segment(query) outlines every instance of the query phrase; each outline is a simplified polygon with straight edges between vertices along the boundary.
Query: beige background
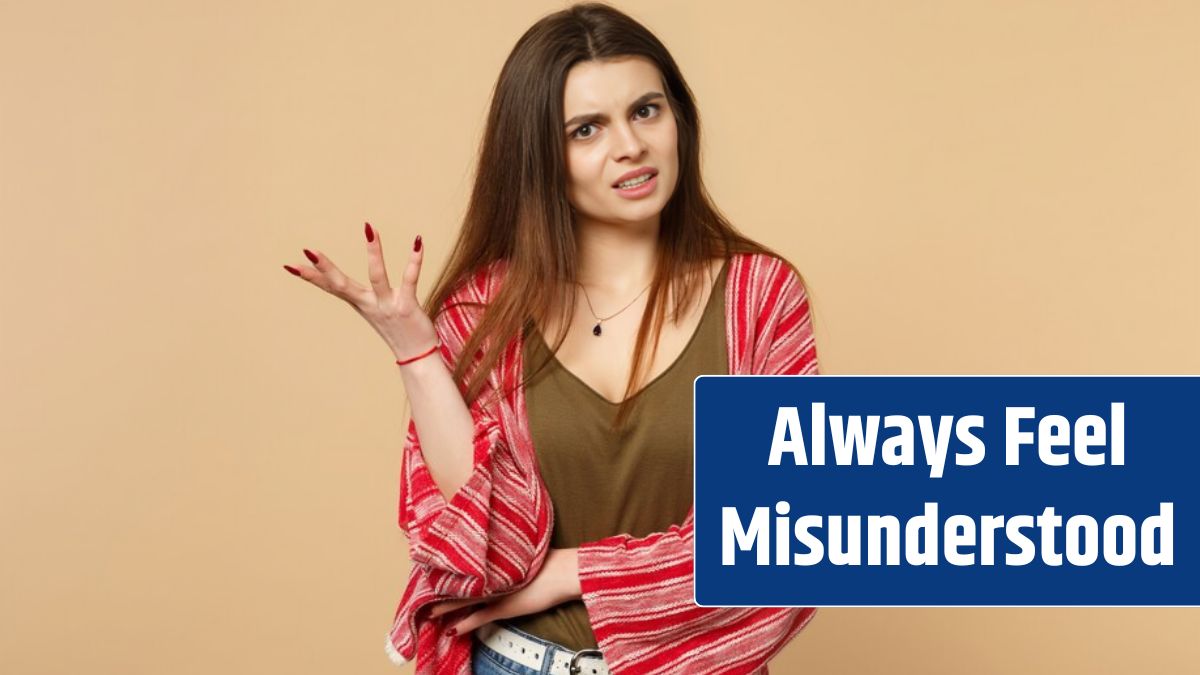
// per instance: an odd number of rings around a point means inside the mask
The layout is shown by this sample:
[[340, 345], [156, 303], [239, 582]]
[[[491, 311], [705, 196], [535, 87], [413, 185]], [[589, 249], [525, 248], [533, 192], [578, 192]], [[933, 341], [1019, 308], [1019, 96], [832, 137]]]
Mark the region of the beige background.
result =
[[[3, 226], [0, 343], [2, 463], [0, 483], [0, 673], [388, 673], [382, 644], [407, 573], [407, 548], [396, 524], [397, 473], [405, 419], [403, 387], [384, 343], [347, 306], [282, 271], [306, 246], [323, 251], [360, 279], [366, 278], [362, 221], [377, 225], [396, 271], [417, 232], [428, 242], [426, 292], [463, 212], [486, 105], [501, 63], [521, 33], [558, 2], [0, 2], [0, 222]], [[789, 255], [811, 281], [823, 369], [829, 374], [1199, 374], [1200, 331], [1200, 4], [1193, 2], [671, 2], [618, 3], [658, 33], [684, 68], [704, 116], [706, 177], [718, 203], [744, 231]], [[778, 672], [1009, 673], [1180, 672], [1200, 659], [1197, 609], [898, 609], [828, 609], [772, 663]]]

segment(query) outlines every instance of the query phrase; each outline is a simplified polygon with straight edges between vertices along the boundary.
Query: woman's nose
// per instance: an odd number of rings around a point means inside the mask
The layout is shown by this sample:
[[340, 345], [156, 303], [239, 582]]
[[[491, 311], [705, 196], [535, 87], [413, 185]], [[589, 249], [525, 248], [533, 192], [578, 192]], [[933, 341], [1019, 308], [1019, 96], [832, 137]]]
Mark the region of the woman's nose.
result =
[[645, 150], [646, 145], [640, 134], [630, 125], [618, 125], [614, 127], [614, 146], [618, 158], [629, 157], [637, 158], [641, 156]]

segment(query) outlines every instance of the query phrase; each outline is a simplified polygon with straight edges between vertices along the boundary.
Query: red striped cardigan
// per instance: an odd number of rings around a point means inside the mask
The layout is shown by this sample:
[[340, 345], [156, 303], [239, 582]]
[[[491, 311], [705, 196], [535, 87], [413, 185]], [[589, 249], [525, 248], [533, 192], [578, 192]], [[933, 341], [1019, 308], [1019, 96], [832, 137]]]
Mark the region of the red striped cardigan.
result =
[[[483, 598], [524, 588], [537, 574], [549, 549], [554, 509], [538, 473], [522, 388], [484, 408], [501, 383], [516, 383], [523, 372], [521, 336], [510, 341], [476, 401], [469, 406], [474, 422], [474, 468], [466, 484], [447, 503], [425, 466], [415, 426], [410, 420], [403, 453], [400, 486], [399, 526], [408, 538], [412, 568], [386, 641], [387, 654], [399, 666], [416, 659], [417, 675], [459, 675], [471, 673], [472, 635], [447, 636], [445, 618], [429, 618], [429, 605], [446, 599]], [[578, 547], [579, 579], [591, 626], [612, 673], [767, 673], [766, 663], [809, 622], [815, 608], [700, 608], [693, 601], [693, 511], [683, 523], [638, 539], [621, 533]], [[729, 374], [816, 375], [817, 358], [807, 297], [801, 281], [782, 260], [765, 254], [739, 253], [730, 260], [726, 286], [726, 331]], [[444, 362], [452, 370], [482, 310], [453, 304], [463, 301], [487, 303], [501, 284], [508, 262], [500, 261], [483, 268], [456, 290], [435, 322]]]

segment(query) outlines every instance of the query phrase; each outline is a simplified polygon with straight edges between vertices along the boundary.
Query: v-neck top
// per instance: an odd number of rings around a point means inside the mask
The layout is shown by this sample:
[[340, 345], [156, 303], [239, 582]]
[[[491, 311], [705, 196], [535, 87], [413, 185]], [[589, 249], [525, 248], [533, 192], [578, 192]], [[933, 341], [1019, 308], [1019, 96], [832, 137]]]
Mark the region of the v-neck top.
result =
[[[526, 378], [549, 356], [549, 363], [527, 384], [525, 392], [530, 432], [542, 479], [547, 487], [555, 513], [550, 547], [571, 548], [620, 533], [642, 537], [684, 522], [691, 507], [693, 494], [693, 380], [701, 374], [729, 374], [724, 314], [728, 261], [719, 272], [696, 330], [674, 363], [630, 397], [632, 407], [624, 428], [616, 433], [610, 427], [620, 404], [611, 402], [563, 366], [552, 354], [542, 333], [533, 325], [524, 344], [524, 364]], [[537, 613], [504, 620], [507, 625], [575, 650], [598, 647], [583, 600], [573, 600]]]

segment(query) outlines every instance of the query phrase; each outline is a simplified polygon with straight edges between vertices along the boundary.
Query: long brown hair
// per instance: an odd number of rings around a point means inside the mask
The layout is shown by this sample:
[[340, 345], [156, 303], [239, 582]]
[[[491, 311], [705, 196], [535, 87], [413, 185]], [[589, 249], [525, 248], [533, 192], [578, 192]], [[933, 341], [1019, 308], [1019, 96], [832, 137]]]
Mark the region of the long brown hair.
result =
[[[563, 101], [565, 80], [571, 68], [579, 62], [641, 56], [658, 66], [678, 129], [678, 184], [661, 214], [656, 269], [638, 333], [630, 378], [612, 426], [618, 429], [629, 413], [629, 398], [653, 359], [645, 356], [646, 340], [653, 339], [652, 355], [657, 349], [669, 291], [674, 290], [673, 323], [700, 293], [709, 261], [717, 257], [728, 259], [737, 252], [760, 252], [784, 258], [739, 233], [714, 205], [703, 184], [700, 169], [700, 119], [692, 94], [669, 51], [648, 29], [616, 9], [600, 3], [582, 3], [544, 17], [525, 32], [506, 59], [494, 89], [468, 208], [450, 259], [439, 276], [424, 309], [434, 318], [457, 287], [479, 269], [499, 260], [508, 261], [505, 281], [490, 301], [461, 354], [476, 355], [486, 339], [491, 342], [467, 383], [462, 382], [472, 358], [459, 357], [453, 376], [468, 402], [473, 401], [511, 339], [556, 308], [565, 308], [565, 318], [575, 315], [577, 258], [572, 211], [568, 201]], [[556, 353], [564, 340], [569, 321], [562, 321], [551, 350]]]

